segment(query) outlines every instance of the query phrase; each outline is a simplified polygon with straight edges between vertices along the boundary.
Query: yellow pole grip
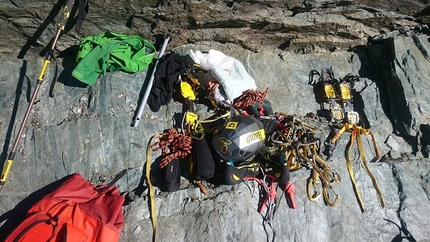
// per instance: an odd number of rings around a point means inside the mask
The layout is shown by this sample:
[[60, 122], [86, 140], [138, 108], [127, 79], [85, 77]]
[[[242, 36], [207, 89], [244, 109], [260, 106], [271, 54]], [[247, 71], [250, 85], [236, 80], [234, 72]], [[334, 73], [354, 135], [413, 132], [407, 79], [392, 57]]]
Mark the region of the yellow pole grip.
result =
[[45, 74], [45, 73], [50, 62], [50, 60], [49, 59], [45, 59], [45, 60], [40, 73], [38, 79], [38, 81], [42, 82], [44, 78]]
[[4, 184], [5, 183], [9, 172], [12, 165], [13, 160], [12, 159], [8, 159], [5, 164], [3, 169], [0, 181], [0, 184]]

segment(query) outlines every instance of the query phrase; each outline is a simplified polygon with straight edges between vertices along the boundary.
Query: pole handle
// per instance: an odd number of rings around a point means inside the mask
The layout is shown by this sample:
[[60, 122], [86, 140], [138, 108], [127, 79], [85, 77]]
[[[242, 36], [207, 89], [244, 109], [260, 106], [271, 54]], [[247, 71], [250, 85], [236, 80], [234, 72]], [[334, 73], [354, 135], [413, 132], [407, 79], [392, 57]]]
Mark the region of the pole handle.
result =
[[67, 22], [70, 16], [71, 11], [73, 7], [74, 1], [75, 0], [67, 0], [66, 5], [64, 5], [59, 24], [59, 29], [64, 30]]
[[[0, 192], [6, 181], [12, 165], [16, 150], [26, 123], [40, 87], [43, 81], [44, 77], [49, 65], [51, 58], [50, 53], [48, 52], [43, 64], [42, 68], [38, 77], [37, 84], [34, 90], [32, 95], [31, 100], [28, 106], [16, 138], [14, 144], [10, 153], [3, 167], [0, 179]], [[60, 35], [61, 31], [65, 29], [65, 26], [69, 17], [75, 0], [67, 0], [66, 5], [64, 5], [62, 13], [59, 24], [59, 27], [57, 31], [51, 46], [50, 45], [50, 50], [53, 51], [58, 40]]]

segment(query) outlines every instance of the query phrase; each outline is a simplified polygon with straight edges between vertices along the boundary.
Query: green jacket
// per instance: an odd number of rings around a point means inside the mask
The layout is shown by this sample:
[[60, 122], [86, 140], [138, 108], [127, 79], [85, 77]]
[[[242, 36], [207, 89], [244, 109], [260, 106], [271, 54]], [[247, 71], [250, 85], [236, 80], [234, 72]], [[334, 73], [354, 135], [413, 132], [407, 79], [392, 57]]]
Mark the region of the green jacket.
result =
[[77, 64], [71, 75], [85, 84], [93, 85], [101, 74], [105, 75], [107, 71], [115, 71], [120, 70], [125, 72], [134, 73], [144, 70], [152, 61], [156, 51], [154, 46], [151, 43], [139, 36], [131, 36], [109, 32], [105, 32], [97, 36], [84, 37], [81, 41], [79, 47], [79, 51], [76, 58]]

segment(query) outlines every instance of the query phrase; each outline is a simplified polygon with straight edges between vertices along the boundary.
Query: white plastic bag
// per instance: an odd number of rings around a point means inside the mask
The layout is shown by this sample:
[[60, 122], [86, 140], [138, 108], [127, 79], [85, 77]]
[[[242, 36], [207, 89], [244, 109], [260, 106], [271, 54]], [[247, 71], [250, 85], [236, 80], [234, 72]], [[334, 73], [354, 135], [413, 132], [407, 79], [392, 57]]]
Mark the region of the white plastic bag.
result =
[[212, 70], [215, 77], [219, 82], [222, 86], [229, 100], [233, 100], [241, 95], [245, 91], [249, 89], [255, 90], [257, 87], [254, 79], [250, 76], [241, 62], [234, 58], [226, 55], [219, 51], [210, 49], [209, 53], [203, 53], [199, 51], [193, 52], [191, 49], [190, 56], [194, 62], [201, 65], [204, 69], [208, 70]]

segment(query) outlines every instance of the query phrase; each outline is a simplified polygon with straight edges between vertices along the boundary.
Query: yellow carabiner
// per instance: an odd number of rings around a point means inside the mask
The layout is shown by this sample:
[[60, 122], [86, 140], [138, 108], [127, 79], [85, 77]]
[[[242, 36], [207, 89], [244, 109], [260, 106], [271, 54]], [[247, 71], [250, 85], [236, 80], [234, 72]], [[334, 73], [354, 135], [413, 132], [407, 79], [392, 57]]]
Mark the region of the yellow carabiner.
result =
[[187, 130], [187, 134], [192, 138], [197, 140], [201, 140], [204, 138], [204, 134], [202, 125], [197, 121], [199, 120], [195, 120], [195, 121], [191, 123], [187, 123], [187, 127], [186, 125]]
[[195, 113], [188, 111], [187, 111], [185, 115], [185, 122], [188, 124], [192, 124], [197, 122], [198, 120], [198, 115]]
[[301, 168], [301, 162], [297, 159], [296, 158], [296, 153], [294, 149], [290, 149], [290, 150], [286, 152], [287, 162], [288, 168], [289, 166], [289, 171], [295, 171]]
[[308, 179], [307, 184], [307, 195], [310, 201], [314, 201], [318, 199], [320, 197], [321, 193], [320, 189], [317, 188], [321, 182], [320, 181], [318, 174], [313, 170], [312, 173], [314, 174]]
[[[332, 207], [336, 205], [338, 203], [339, 199], [339, 195], [336, 193], [334, 191], [330, 185], [329, 184], [325, 184], [324, 186], [323, 184], [323, 194], [324, 200], [328, 206]], [[335, 196], [335, 197], [333, 201], [330, 200], [329, 189]]]
[[328, 172], [330, 173], [330, 175], [331, 179], [329, 180], [336, 182], [336, 183], [340, 183], [341, 181], [341, 179], [340, 174], [330, 169]]

